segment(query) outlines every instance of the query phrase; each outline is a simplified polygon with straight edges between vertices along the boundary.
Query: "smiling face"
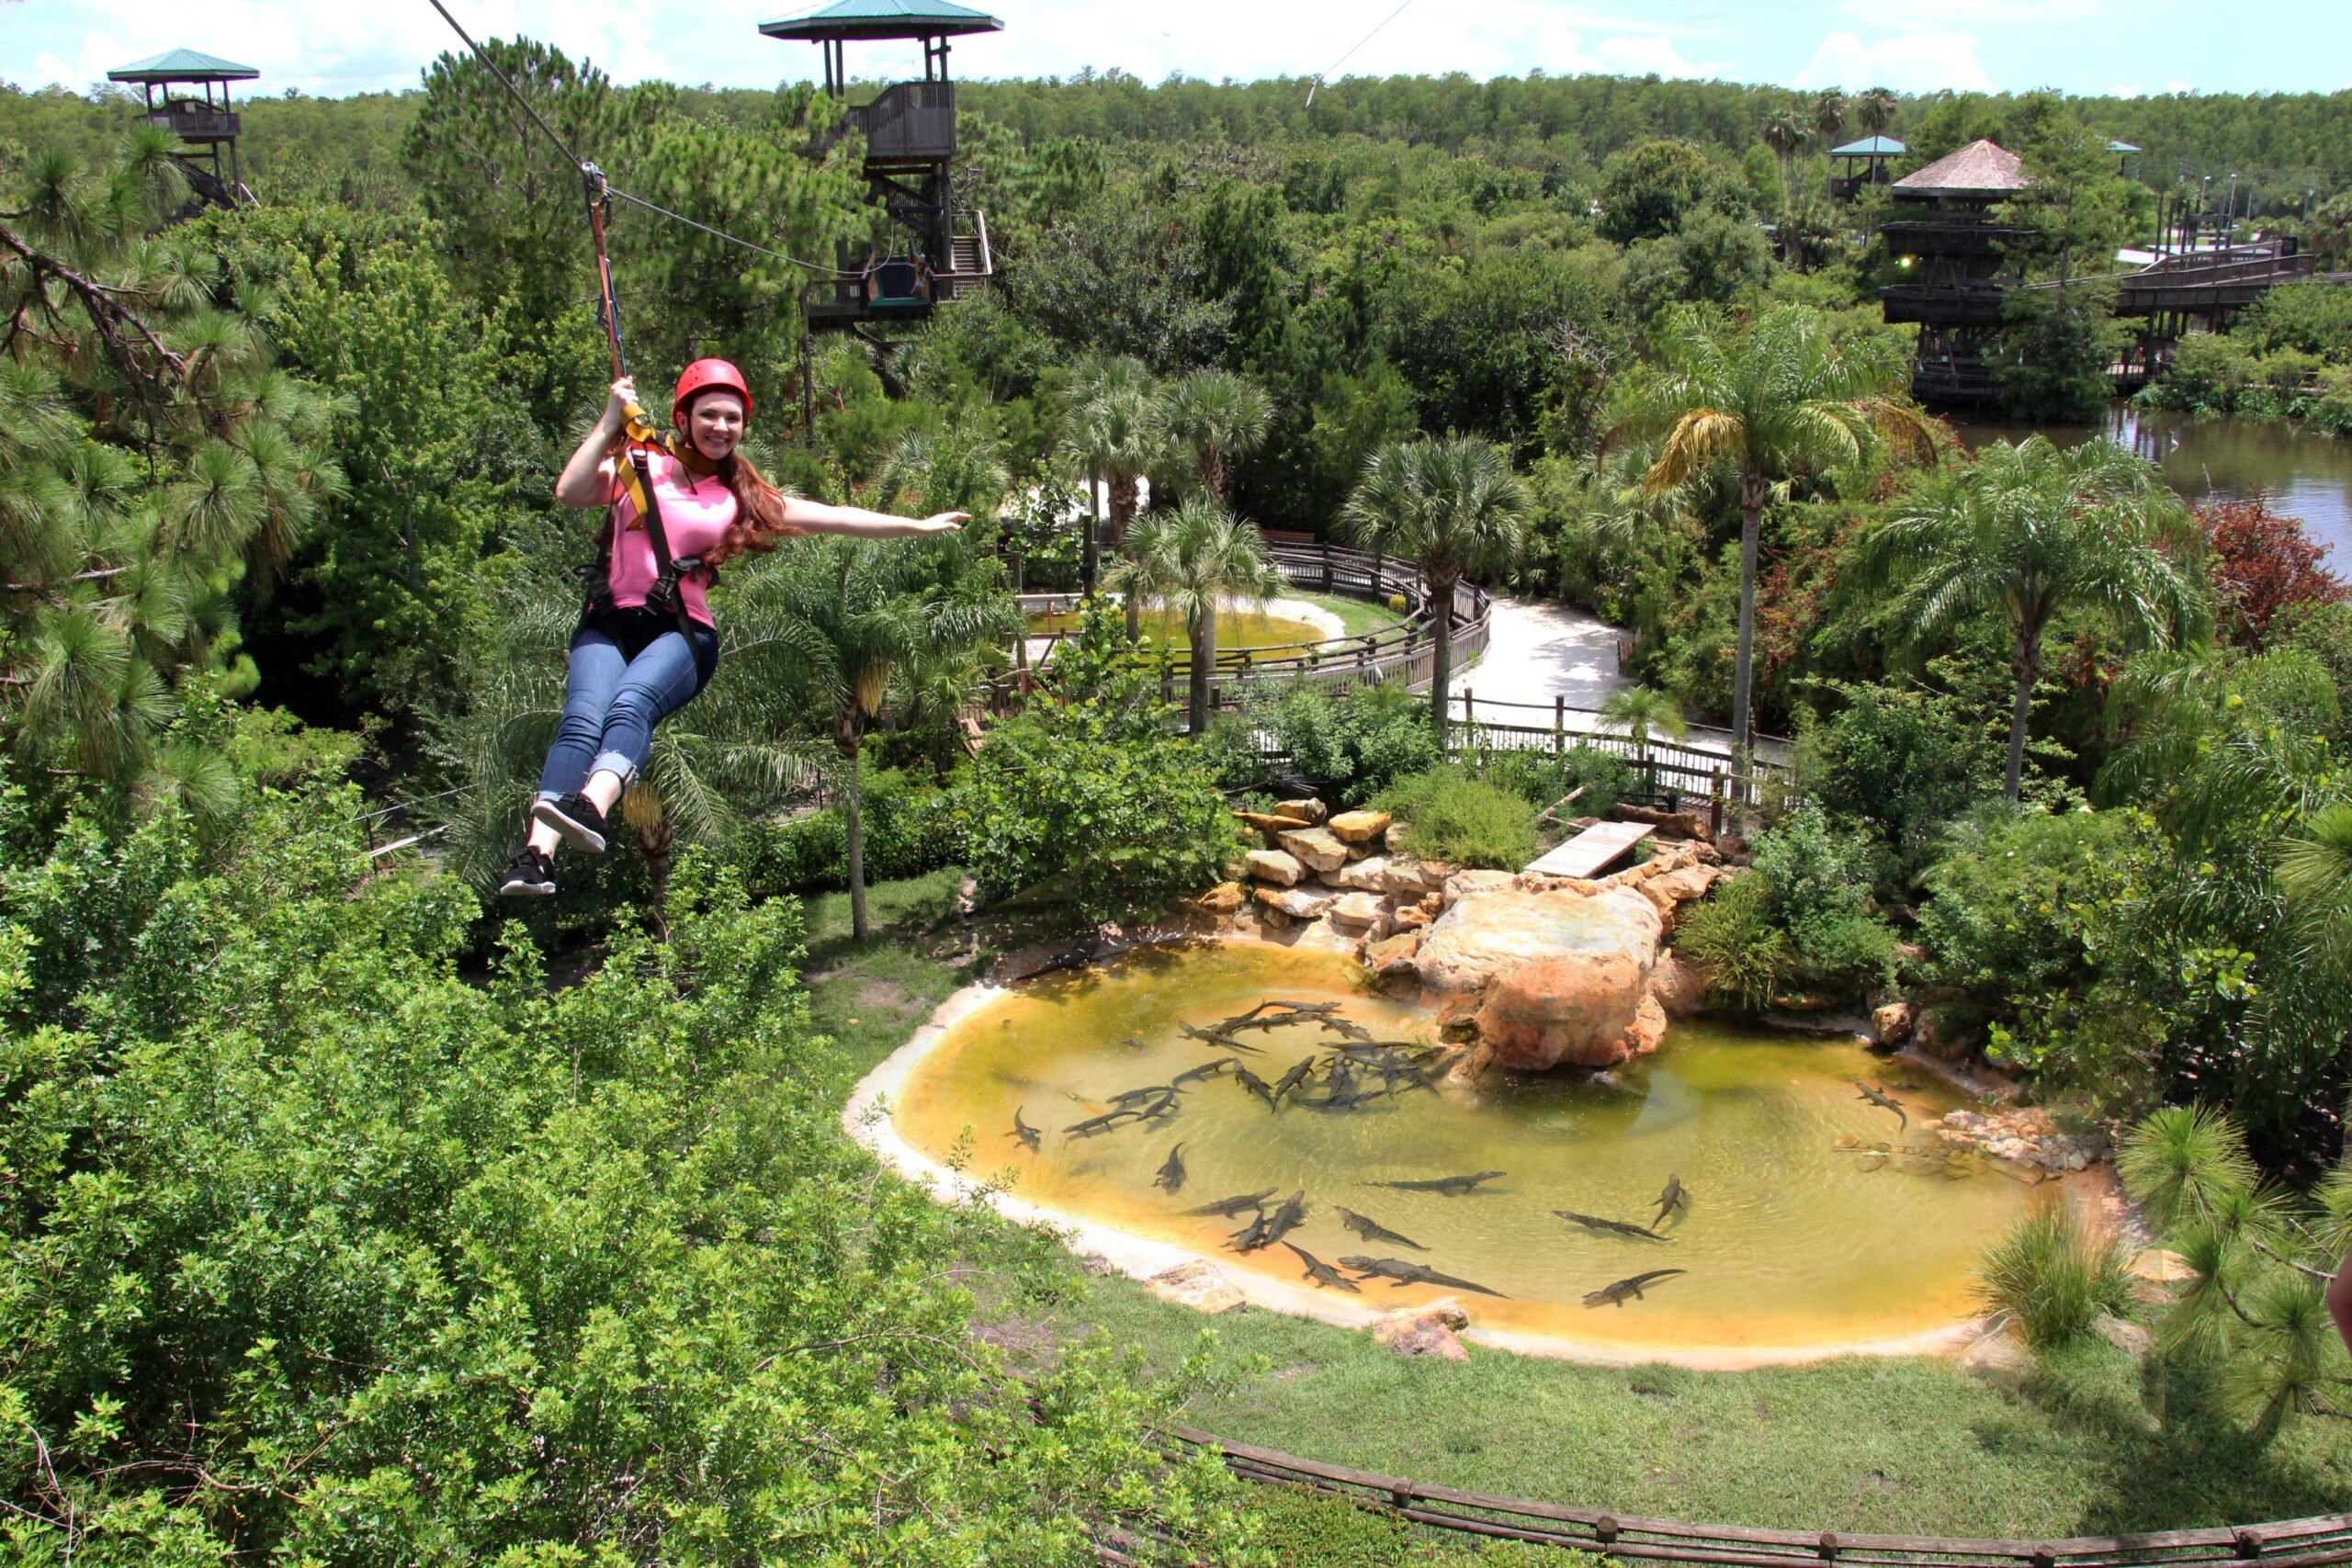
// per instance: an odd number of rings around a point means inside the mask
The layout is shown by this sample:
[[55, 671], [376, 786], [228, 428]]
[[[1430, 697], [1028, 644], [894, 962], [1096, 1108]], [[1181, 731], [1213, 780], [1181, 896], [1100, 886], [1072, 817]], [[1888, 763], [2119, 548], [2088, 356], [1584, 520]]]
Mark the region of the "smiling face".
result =
[[695, 397], [688, 409], [688, 436], [696, 449], [712, 461], [722, 460], [732, 453], [741, 439], [744, 423], [744, 405], [740, 396], [731, 390], [715, 389]]

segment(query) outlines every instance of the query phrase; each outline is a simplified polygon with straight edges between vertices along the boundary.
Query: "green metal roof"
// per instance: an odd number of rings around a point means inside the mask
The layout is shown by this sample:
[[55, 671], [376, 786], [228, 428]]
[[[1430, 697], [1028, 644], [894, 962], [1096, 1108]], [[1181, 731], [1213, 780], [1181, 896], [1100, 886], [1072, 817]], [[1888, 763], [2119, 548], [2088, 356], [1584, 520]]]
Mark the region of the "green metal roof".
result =
[[2106, 148], [2111, 153], [2125, 154], [2138, 152], [2143, 150], [2138, 146], [2120, 140], [2110, 140]]
[[257, 69], [189, 49], [180, 47], [108, 72], [108, 80], [155, 83], [177, 81], [223, 81], [257, 79], [260, 74]]
[[1004, 23], [992, 16], [943, 0], [840, 0], [803, 17], [762, 23], [759, 33], [775, 39], [814, 41], [937, 38], [1001, 30]]
[[1883, 134], [1874, 134], [1861, 140], [1831, 149], [1828, 155], [1833, 157], [1845, 156], [1857, 157], [1901, 155], [1907, 151], [1905, 144]]

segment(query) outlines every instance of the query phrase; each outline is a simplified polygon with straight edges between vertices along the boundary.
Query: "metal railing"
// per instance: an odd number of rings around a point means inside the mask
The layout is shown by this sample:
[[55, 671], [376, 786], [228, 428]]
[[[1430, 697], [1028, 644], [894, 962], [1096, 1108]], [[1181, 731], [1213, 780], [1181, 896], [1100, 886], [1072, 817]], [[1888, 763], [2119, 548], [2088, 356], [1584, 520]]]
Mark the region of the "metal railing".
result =
[[2319, 1568], [2352, 1562], [2352, 1513], [2196, 1529], [2041, 1540], [1903, 1536], [1698, 1524], [1480, 1494], [1336, 1466], [1177, 1427], [1168, 1434], [1178, 1454], [1212, 1453], [1235, 1475], [1250, 1481], [1302, 1487], [1447, 1532], [1586, 1550], [1626, 1561], [1719, 1564], [1728, 1568], [2196, 1568], [2271, 1563], [2276, 1568]]

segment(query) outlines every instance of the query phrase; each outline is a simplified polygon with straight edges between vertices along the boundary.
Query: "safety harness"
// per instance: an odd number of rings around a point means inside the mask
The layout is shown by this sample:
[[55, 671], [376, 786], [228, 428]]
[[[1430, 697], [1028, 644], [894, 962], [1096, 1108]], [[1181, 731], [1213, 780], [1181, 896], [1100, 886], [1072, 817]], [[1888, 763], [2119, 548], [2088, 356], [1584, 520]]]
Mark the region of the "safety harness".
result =
[[[657, 568], [657, 577], [647, 592], [646, 605], [653, 614], [673, 616], [691, 648], [694, 627], [684, 605], [679, 579], [694, 571], [716, 572], [698, 558], [673, 558], [648, 455], [658, 452], [676, 462], [684, 460], [673, 441], [667, 441], [652, 427], [645, 409], [632, 401], [624, 409], [623, 464], [616, 468], [616, 478], [636, 508], [638, 523], [646, 528]], [[599, 320], [606, 333], [615, 380], [628, 376], [624, 343], [606, 239], [612, 197], [604, 173], [593, 163], [582, 165], [599, 284]], [[582, 617], [583, 625], [615, 609], [609, 580], [616, 530], [610, 508], [598, 536], [598, 559], [582, 569], [587, 579]]]

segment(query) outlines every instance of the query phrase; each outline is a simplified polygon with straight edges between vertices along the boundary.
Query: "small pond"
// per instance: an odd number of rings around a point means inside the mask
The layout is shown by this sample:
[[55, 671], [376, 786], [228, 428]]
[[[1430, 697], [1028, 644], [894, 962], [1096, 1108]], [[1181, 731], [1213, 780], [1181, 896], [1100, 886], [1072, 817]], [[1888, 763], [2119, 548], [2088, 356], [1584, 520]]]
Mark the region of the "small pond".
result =
[[[975, 1175], [1011, 1171], [1013, 1195], [1050, 1211], [1178, 1247], [1306, 1289], [1303, 1262], [1283, 1245], [1240, 1254], [1225, 1244], [1254, 1216], [1247, 1204], [1229, 1218], [1187, 1211], [1263, 1190], [1266, 1213], [1304, 1191], [1306, 1218], [1284, 1240], [1326, 1264], [1354, 1256], [1416, 1264], [1499, 1294], [1367, 1278], [1347, 1300], [1382, 1310], [1455, 1293], [1480, 1327], [1573, 1340], [1600, 1352], [1796, 1353], [1931, 1335], [1976, 1314], [1970, 1275], [1982, 1249], [2033, 1201], [2028, 1186], [1973, 1156], [1948, 1156], [1930, 1124], [1962, 1100], [1939, 1079], [1851, 1044], [1700, 1023], [1676, 1025], [1659, 1052], [1606, 1077], [1502, 1077], [1474, 1092], [1367, 1065], [1404, 1060], [1404, 1049], [1352, 1041], [1428, 1043], [1430, 1015], [1365, 990], [1361, 968], [1337, 953], [1237, 942], [1142, 948], [1097, 967], [1045, 976], [991, 999], [956, 1022], [907, 1077], [891, 1109], [899, 1137], [943, 1163], [968, 1138]], [[1071, 1130], [1120, 1109], [1115, 1098], [1234, 1055], [1269, 1085], [1303, 1059], [1317, 1066], [1275, 1110], [1228, 1069], [1180, 1084], [1165, 1111], [1091, 1133]], [[1254, 1051], [1193, 1035], [1268, 1001], [1337, 1005], [1329, 1016], [1230, 1032]], [[1639, 1226], [1652, 1222], [1670, 1175], [1688, 1197], [1649, 1236], [1594, 1229], [1555, 1216], [1557, 1209]], [[1624, 1304], [1585, 1305], [1585, 1295], [1633, 1275], [1680, 1269]], [[1461, 1196], [1381, 1185], [1501, 1171]], [[1412, 1243], [1366, 1237], [1347, 1229], [1342, 1207]], [[1859, 1096], [1860, 1082], [1886, 1086], [1909, 1123]], [[1328, 1077], [1343, 1046], [1359, 1057], [1340, 1089]], [[1181, 1187], [1154, 1185], [1174, 1153], [1182, 1156]], [[1016, 1111], [1039, 1145], [1012, 1135]], [[1148, 1111], [1165, 1092], [1128, 1101]]]
[[[1329, 634], [1311, 623], [1261, 611], [1228, 609], [1219, 611], [1216, 621], [1216, 642], [1220, 654], [1242, 649], [1288, 648], [1322, 642]], [[1139, 617], [1143, 635], [1174, 648], [1180, 666], [1188, 660], [1189, 637], [1182, 616], [1166, 610], [1146, 610]], [[1032, 637], [1076, 632], [1080, 618], [1076, 611], [1034, 613], [1027, 618]]]

